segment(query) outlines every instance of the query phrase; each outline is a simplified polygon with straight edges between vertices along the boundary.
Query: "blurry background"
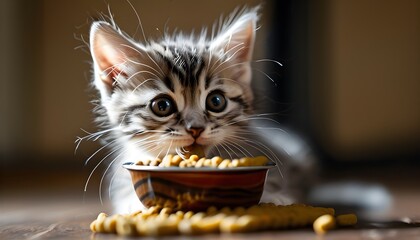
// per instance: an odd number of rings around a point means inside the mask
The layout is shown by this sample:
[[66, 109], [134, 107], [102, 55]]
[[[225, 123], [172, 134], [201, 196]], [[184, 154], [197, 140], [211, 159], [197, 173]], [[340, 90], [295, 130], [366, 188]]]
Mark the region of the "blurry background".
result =
[[[416, 0], [381, 0], [361, 1], [342, 0], [302, 1], [282, 0], [263, 2], [262, 18], [258, 32], [254, 59], [273, 59], [282, 63], [283, 67], [268, 63], [255, 63], [255, 68], [265, 72], [275, 81], [275, 85], [261, 73], [255, 73], [256, 89], [260, 95], [267, 95], [267, 111], [280, 113], [276, 119], [302, 136], [314, 150], [324, 169], [323, 177], [333, 179], [343, 177], [381, 181], [390, 186], [399, 185], [410, 186], [419, 181], [420, 165], [420, 3]], [[97, 92], [90, 90], [91, 68], [87, 44], [90, 23], [102, 13], [108, 15], [108, 4], [118, 25], [136, 39], [142, 41], [141, 33], [136, 30], [138, 23], [135, 13], [127, 1], [111, 0], [106, 1], [0, 0], [0, 81], [0, 188], [1, 196], [33, 188], [48, 191], [55, 185], [64, 183], [81, 193], [88, 174], [94, 165], [84, 166], [84, 161], [99, 147], [99, 143], [83, 143], [74, 155], [76, 137], [85, 135], [84, 131], [95, 132], [91, 101]], [[221, 14], [227, 15], [238, 5], [256, 6], [262, 1], [178, 1], [174, 0], [146, 1], [130, 0], [140, 17], [147, 36], [158, 39], [166, 27], [171, 32], [177, 28], [188, 32], [206, 26], [210, 27]], [[415, 188], [406, 194], [420, 194]]]

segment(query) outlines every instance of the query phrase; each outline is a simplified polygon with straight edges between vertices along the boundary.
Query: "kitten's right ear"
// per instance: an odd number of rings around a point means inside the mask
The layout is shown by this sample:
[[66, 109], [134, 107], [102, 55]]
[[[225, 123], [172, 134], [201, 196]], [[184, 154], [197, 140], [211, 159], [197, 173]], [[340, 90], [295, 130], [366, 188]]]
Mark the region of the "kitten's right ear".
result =
[[130, 60], [136, 58], [140, 52], [140, 47], [127, 38], [118, 30], [113, 26], [106, 22], [100, 21], [92, 23], [90, 34], [90, 49], [94, 64], [95, 78], [95, 85], [103, 92], [111, 93], [115, 85], [118, 84], [118, 79], [122, 77], [127, 78], [128, 74], [128, 67]]

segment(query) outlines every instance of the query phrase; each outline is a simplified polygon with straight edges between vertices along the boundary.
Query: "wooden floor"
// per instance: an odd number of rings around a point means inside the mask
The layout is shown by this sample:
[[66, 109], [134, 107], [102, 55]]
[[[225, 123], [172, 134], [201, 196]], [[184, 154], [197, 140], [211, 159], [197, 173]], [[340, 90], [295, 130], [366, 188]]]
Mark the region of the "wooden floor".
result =
[[[0, 219], [0, 239], [77, 239], [122, 239], [124, 238], [109, 234], [98, 234], [92, 233], [89, 229], [89, 224], [103, 208], [93, 201], [88, 203], [70, 199], [63, 199], [59, 197], [56, 199], [45, 200], [42, 202], [22, 201], [16, 202], [2, 203]], [[247, 234], [216, 235], [201, 236], [202, 239], [286, 239], [294, 240], [317, 239], [370, 239], [374, 240], [381, 239], [403, 239], [408, 240], [420, 239], [420, 227], [412, 228], [401, 228], [402, 226], [396, 228], [376, 229], [372, 228], [336, 230], [329, 232], [325, 237], [321, 238], [317, 237], [311, 229], [290, 230], [284, 231], [251, 233]], [[168, 237], [168, 239], [197, 239], [197, 237], [191, 237]]]
[[[118, 236], [107, 234], [94, 234], [89, 229], [90, 222], [95, 219], [99, 212], [107, 212], [109, 208], [101, 204], [98, 198], [96, 189], [90, 191], [91, 196], [83, 195], [84, 178], [81, 179], [69, 176], [61, 178], [71, 180], [56, 182], [49, 176], [40, 176], [37, 183], [26, 181], [18, 181], [12, 177], [8, 177], [10, 185], [6, 186], [4, 180], [0, 193], [0, 239], [25, 239], [29, 240], [36, 239], [124, 239]], [[199, 237], [203, 239], [297, 239], [301, 240], [310, 239], [370, 239], [374, 240], [381, 239], [400, 239], [409, 240], [420, 239], [420, 227], [401, 223], [391, 223], [387, 221], [398, 220], [409, 217], [414, 220], [420, 220], [420, 191], [417, 184], [412, 179], [411, 184], [398, 183], [394, 186], [390, 185], [394, 199], [394, 204], [390, 212], [377, 219], [388, 222], [380, 228], [377, 226], [360, 224], [355, 229], [345, 229], [332, 231], [322, 238], [315, 235], [311, 229], [307, 229], [227, 235], [211, 235]], [[197, 239], [197, 237], [181, 237], [170, 237], [167, 239]], [[42, 187], [38, 186], [38, 182], [43, 182]]]

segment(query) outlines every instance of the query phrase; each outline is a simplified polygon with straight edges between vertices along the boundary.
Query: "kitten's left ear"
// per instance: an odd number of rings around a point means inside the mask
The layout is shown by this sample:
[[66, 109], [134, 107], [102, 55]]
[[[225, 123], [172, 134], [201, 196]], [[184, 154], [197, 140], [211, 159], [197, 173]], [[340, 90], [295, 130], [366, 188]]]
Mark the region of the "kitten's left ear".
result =
[[213, 50], [223, 50], [224, 53], [240, 62], [248, 62], [251, 60], [254, 46], [256, 27], [258, 19], [258, 7], [247, 11], [246, 10], [235, 20], [226, 27], [224, 27], [219, 35], [212, 42], [210, 48]]
[[90, 49], [94, 63], [95, 79], [95, 85], [101, 92], [102, 96], [107, 96], [111, 94], [120, 77], [127, 78], [130, 74], [130, 67], [134, 60], [138, 60], [142, 54], [145, 55], [145, 52], [140, 45], [136, 44], [130, 39], [126, 37], [114, 26], [106, 22], [99, 21], [92, 24], [90, 35]]

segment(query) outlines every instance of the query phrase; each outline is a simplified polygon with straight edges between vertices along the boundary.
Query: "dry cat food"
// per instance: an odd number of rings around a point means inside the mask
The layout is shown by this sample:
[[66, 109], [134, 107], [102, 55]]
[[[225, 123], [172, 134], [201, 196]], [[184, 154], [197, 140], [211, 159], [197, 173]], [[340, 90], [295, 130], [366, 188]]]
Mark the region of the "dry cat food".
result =
[[323, 234], [327, 231], [338, 226], [351, 226], [356, 224], [358, 218], [353, 214], [341, 215], [334, 217], [335, 211], [331, 208], [316, 207], [299, 204], [284, 206], [264, 203], [246, 208], [240, 207], [232, 208], [226, 207], [219, 209], [212, 207], [208, 208], [206, 212], [192, 212], [174, 211], [170, 208], [152, 207], [146, 210], [124, 215], [116, 215], [108, 216], [104, 213], [100, 213], [97, 218], [91, 223], [90, 228], [93, 232], [110, 233], [114, 233], [125, 236], [155, 236], [176, 235], [180, 234], [187, 235], [196, 235], [210, 233], [234, 233], [269, 230], [301, 228], [313, 225], [315, 232], [319, 234]]
[[245, 157], [238, 159], [224, 159], [218, 156], [211, 158], [198, 157], [198, 155], [192, 155], [187, 158], [183, 158], [178, 155], [168, 155], [161, 159], [157, 159], [151, 160], [149, 159], [137, 161], [135, 165], [148, 166], [171, 167], [179, 167], [183, 168], [188, 167], [198, 168], [205, 167], [211, 167], [223, 169], [224, 168], [244, 167], [249, 166], [262, 166], [267, 165], [268, 161], [267, 157], [263, 156], [251, 157]]
[[319, 217], [315, 220], [313, 224], [313, 228], [316, 233], [321, 235], [326, 233], [328, 231], [335, 228], [337, 225], [342, 227], [355, 225], [357, 222], [357, 218], [355, 214], [349, 214], [339, 215], [335, 217], [334, 216], [329, 214], [326, 214]]

